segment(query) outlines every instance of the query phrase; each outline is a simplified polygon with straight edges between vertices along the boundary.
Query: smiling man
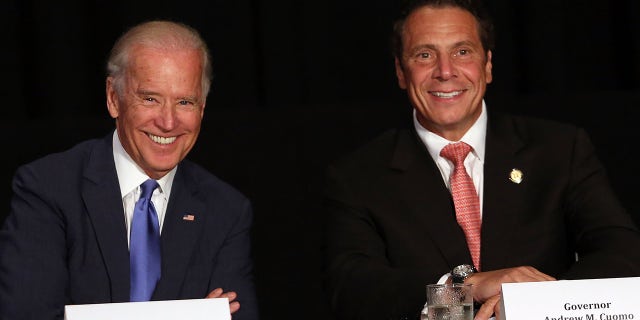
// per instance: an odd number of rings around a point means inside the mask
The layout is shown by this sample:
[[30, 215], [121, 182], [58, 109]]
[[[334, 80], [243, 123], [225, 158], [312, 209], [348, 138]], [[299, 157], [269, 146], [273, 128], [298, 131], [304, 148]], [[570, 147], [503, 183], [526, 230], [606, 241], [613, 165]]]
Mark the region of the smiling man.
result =
[[250, 253], [251, 203], [242, 194], [201, 167], [185, 159], [197, 140], [204, 112], [211, 79], [211, 64], [207, 46], [196, 31], [183, 24], [167, 21], [151, 21], [132, 27], [115, 43], [107, 64], [106, 95], [108, 112], [115, 121], [115, 130], [104, 138], [84, 142], [64, 152], [49, 155], [20, 167], [14, 177], [11, 210], [0, 233], [0, 319], [64, 319], [64, 305], [137, 301], [228, 297], [233, 320], [258, 319]]
[[328, 167], [326, 183], [325, 283], [330, 303], [338, 319], [418, 319], [425, 300], [425, 285], [438, 282], [461, 282], [474, 284], [474, 301], [481, 305], [475, 319], [487, 319], [498, 311], [501, 283], [547, 280], [635, 276], [640, 276], [640, 250], [625, 250], [640, 245], [640, 233], [613, 192], [605, 172], [585, 131], [573, 125], [491, 112], [484, 98], [487, 86], [492, 80], [493, 38], [491, 22], [475, 0], [419, 0], [411, 2], [395, 25], [394, 39], [395, 68], [399, 86], [404, 89], [414, 110], [411, 129], [392, 129]]

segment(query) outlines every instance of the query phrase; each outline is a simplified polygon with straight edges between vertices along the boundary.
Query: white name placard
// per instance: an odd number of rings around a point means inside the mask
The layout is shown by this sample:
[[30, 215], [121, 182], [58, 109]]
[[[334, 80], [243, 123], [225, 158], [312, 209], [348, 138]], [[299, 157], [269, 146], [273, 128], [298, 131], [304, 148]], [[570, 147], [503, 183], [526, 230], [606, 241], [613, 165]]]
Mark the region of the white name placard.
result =
[[212, 298], [210, 299], [172, 300], [164, 301], [135, 302], [119, 303], [92, 304], [78, 305], [69, 305], [65, 306], [65, 320], [174, 320], [178, 319], [201, 320], [231, 320], [230, 313], [228, 298]]
[[580, 280], [565, 280], [540, 282], [506, 283], [502, 285], [501, 320], [621, 320], [640, 319], [640, 277], [630, 277], [628, 278], [615, 278]]

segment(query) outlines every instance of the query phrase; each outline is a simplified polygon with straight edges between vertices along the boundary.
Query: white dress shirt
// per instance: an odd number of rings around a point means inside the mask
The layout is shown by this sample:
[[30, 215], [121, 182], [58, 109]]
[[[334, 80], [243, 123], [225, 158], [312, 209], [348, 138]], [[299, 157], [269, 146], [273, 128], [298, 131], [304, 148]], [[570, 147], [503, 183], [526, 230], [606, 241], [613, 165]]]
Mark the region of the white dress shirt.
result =
[[[483, 99], [482, 106], [482, 111], [479, 118], [460, 140], [466, 143], [472, 147], [472, 151], [467, 156], [464, 162], [466, 171], [472, 179], [480, 200], [481, 214], [482, 216], [483, 190], [483, 170], [485, 154], [485, 145], [487, 122], [486, 107]], [[421, 140], [427, 148], [429, 153], [435, 162], [441, 173], [445, 185], [450, 188], [449, 176], [453, 173], [454, 165], [450, 160], [440, 156], [440, 151], [448, 144], [458, 142], [456, 141], [450, 141], [424, 128], [418, 121], [416, 116], [416, 112], [414, 109], [414, 126]]]
[[[130, 240], [130, 231], [133, 214], [136, 201], [139, 199], [141, 191], [140, 185], [149, 178], [144, 172], [133, 160], [124, 149], [120, 141], [116, 130], [113, 135], [113, 153], [117, 175], [119, 183], [125, 215], [124, 217], [126, 225], [128, 243]], [[157, 181], [160, 186], [154, 190], [152, 197], [152, 202], [158, 215], [159, 226], [161, 232], [173, 181], [177, 167]]]
[[[472, 177], [479, 198], [482, 217], [483, 191], [483, 170], [485, 154], [485, 146], [487, 122], [486, 105], [483, 99], [481, 115], [478, 119], [460, 140], [466, 143], [472, 147], [472, 151], [468, 154], [464, 162], [465, 168], [470, 177]], [[440, 156], [440, 151], [448, 144], [458, 142], [456, 141], [450, 141], [424, 128], [418, 121], [414, 110], [413, 115], [415, 128], [421, 140], [427, 148], [429, 153], [434, 160], [441, 173], [445, 185], [450, 188], [449, 176], [453, 173], [454, 165], [450, 160]], [[444, 283], [450, 276], [449, 272], [440, 278], [438, 283]]]

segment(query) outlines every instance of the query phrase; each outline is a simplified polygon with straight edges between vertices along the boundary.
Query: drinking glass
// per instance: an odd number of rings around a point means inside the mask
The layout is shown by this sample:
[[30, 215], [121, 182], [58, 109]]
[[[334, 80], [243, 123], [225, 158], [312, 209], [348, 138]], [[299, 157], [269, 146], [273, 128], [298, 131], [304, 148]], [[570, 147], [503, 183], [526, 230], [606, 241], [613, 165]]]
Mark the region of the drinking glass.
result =
[[471, 284], [429, 284], [427, 287], [427, 301], [421, 315], [421, 320], [473, 320], [474, 315], [473, 306], [473, 288]]

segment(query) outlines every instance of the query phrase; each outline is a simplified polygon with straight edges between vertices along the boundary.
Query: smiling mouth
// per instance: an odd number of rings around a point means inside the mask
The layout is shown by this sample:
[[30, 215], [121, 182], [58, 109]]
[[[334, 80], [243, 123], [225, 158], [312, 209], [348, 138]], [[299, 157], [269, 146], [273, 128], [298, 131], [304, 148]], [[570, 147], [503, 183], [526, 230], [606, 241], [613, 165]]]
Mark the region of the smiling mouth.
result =
[[446, 98], [446, 99], [455, 97], [463, 93], [465, 91], [463, 90], [459, 90], [457, 91], [446, 92], [438, 91], [429, 91], [430, 94], [437, 97], [442, 98]]
[[147, 135], [151, 138], [150, 139], [157, 143], [162, 144], [164, 145], [173, 143], [176, 139], [178, 137], [163, 137], [150, 134]]

